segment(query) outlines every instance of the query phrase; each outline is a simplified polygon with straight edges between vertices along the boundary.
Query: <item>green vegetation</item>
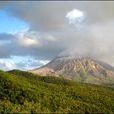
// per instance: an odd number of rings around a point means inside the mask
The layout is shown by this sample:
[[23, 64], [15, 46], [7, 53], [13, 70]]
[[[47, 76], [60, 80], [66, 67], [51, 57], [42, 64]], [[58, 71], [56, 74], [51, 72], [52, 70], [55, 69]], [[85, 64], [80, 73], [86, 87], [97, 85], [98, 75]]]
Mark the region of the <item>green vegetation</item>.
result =
[[27, 72], [16, 70], [12, 70], [14, 71], [6, 72], [0, 71], [0, 113], [12, 113], [21, 112], [25, 113], [46, 112], [58, 112], [56, 113], [62, 112], [66, 112], [71, 113], [75, 112], [80, 113], [108, 113], [114, 113], [114, 88], [89, 84], [79, 83], [63, 79], [64, 78], [50, 77], [52, 76], [43, 77]]

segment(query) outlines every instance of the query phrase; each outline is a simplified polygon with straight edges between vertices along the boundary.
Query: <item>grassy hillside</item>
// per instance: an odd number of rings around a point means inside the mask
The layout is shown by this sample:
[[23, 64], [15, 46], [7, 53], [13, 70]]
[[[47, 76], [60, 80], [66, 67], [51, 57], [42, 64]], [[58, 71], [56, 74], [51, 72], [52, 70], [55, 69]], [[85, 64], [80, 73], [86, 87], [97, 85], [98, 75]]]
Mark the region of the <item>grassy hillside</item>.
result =
[[21, 112], [25, 113], [42, 112], [69, 112], [87, 113], [85, 112], [91, 113], [91, 112], [114, 113], [114, 88], [89, 84], [78, 83], [67, 80], [61, 78], [51, 77], [43, 77], [26, 72], [17, 70], [13, 70], [15, 71], [6, 72], [0, 71], [0, 113], [5, 112], [3, 113], [12, 112]]

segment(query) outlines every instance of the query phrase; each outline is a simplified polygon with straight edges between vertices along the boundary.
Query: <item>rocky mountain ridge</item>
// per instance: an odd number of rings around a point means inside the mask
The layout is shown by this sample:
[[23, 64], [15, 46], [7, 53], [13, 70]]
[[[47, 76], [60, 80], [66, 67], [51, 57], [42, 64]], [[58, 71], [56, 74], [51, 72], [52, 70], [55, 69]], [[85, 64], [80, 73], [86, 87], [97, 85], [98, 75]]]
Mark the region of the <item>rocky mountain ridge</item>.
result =
[[79, 57], [79, 58], [67, 56], [63, 56], [61, 57], [57, 57], [47, 64], [44, 66], [30, 71], [33, 73], [39, 74], [44, 76], [46, 75], [50, 75], [54, 76], [63, 77], [69, 79], [75, 80], [87, 83], [97, 83], [95, 84], [104, 83], [113, 83], [114, 81], [114, 68], [111, 66], [103, 62], [93, 59], [89, 57]]

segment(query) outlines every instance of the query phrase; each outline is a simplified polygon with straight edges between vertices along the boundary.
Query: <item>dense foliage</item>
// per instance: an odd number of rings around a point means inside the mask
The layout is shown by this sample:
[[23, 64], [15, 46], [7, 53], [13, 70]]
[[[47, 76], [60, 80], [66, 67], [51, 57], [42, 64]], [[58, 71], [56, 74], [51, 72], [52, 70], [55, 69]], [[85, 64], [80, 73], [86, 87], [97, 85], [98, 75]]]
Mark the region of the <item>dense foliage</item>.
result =
[[0, 71], [0, 113], [5, 112], [3, 113], [21, 112], [25, 113], [44, 112], [55, 112], [59, 113], [60, 112], [67, 112], [88, 113], [94, 112], [94, 113], [98, 112], [105, 113], [114, 113], [114, 88], [89, 84], [79, 83], [74, 82], [60, 78], [48, 76], [49, 77], [43, 77], [27, 72], [16, 70], [8, 72], [6, 72]]

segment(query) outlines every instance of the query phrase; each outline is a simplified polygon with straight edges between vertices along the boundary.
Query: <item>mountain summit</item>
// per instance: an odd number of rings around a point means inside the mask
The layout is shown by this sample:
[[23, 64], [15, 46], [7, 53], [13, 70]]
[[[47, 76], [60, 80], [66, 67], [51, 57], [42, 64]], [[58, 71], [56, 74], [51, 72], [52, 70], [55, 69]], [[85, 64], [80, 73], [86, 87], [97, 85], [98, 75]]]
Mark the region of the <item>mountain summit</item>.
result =
[[103, 62], [93, 59], [89, 57], [79, 57], [79, 58], [71, 56], [63, 56], [61, 57], [57, 57], [50, 62], [44, 66], [30, 71], [30, 72], [38, 74], [43, 75], [43, 76], [48, 75], [62, 77], [69, 79], [75, 80], [81, 82], [88, 83], [101, 84], [108, 84], [106, 83], [110, 84], [114, 83], [114, 68], [111, 66]]

